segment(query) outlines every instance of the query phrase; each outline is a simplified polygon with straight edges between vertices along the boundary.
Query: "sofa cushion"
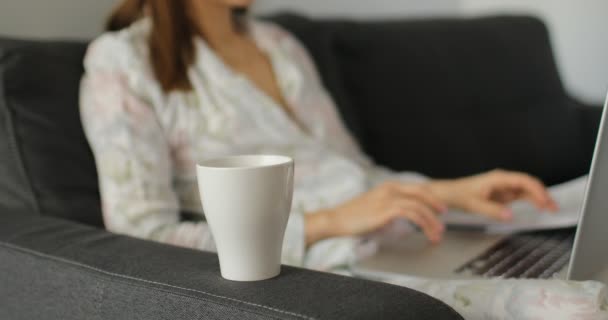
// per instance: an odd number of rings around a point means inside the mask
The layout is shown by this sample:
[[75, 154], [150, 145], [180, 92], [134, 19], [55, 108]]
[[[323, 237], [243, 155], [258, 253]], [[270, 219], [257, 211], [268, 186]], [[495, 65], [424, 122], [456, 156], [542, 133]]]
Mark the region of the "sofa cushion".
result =
[[539, 20], [527, 17], [492, 17], [471, 19], [404, 20], [362, 23], [342, 32], [337, 36], [339, 59], [345, 85], [360, 116], [368, 139], [366, 149], [376, 161], [397, 170], [412, 170], [436, 177], [455, 177], [500, 167], [525, 171], [539, 176], [549, 183], [554, 183], [578, 171], [579, 163], [585, 163], [578, 113], [569, 103], [559, 78], [553, 57], [546, 28]]
[[86, 47], [85, 43], [0, 40], [0, 149], [2, 153], [0, 172], [4, 174], [0, 180], [0, 208], [60, 217], [97, 226], [102, 226], [95, 163], [82, 129], [78, 110], [79, 82], [83, 72], [82, 61]]

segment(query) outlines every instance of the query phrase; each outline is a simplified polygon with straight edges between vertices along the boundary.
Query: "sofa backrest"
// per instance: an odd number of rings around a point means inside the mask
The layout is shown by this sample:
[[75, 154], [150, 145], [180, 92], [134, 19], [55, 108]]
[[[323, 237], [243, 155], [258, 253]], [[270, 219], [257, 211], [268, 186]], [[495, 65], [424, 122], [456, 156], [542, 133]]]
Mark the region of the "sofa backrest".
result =
[[[523, 17], [508, 17], [375, 22], [358, 22], [339, 20], [316, 21], [293, 15], [279, 15], [272, 18], [295, 34], [310, 51], [321, 72], [324, 82], [336, 101], [346, 123], [370, 155], [380, 164], [399, 170], [411, 170], [437, 177], [456, 177], [499, 167], [530, 172], [550, 183], [560, 182], [582, 172], [589, 162], [589, 153], [582, 150], [587, 144], [582, 139], [578, 113], [569, 105], [557, 73], [546, 28], [538, 19]], [[98, 226], [102, 224], [95, 163], [80, 123], [78, 107], [78, 92], [86, 43], [29, 41], [0, 39], [0, 209], [56, 216]]]
[[545, 25], [539, 19], [522, 16], [503, 16], [465, 19], [455, 18], [350, 22], [339, 20], [315, 20], [285, 15], [273, 19], [296, 35], [311, 52], [323, 76], [325, 84], [331, 91], [341, 110], [351, 113], [345, 120], [356, 133], [365, 150], [379, 163], [396, 170], [410, 170], [441, 178], [457, 177], [497, 168], [520, 170], [535, 174], [550, 184], [572, 177], [590, 162], [583, 146], [577, 110], [570, 104], [559, 77]]
[[98, 226], [102, 225], [96, 170], [93, 157], [81, 127], [78, 108], [79, 84], [83, 72], [82, 61], [86, 47], [86, 43], [63, 42], [23, 41], [0, 39], [0, 210], [6, 210], [54, 216]]

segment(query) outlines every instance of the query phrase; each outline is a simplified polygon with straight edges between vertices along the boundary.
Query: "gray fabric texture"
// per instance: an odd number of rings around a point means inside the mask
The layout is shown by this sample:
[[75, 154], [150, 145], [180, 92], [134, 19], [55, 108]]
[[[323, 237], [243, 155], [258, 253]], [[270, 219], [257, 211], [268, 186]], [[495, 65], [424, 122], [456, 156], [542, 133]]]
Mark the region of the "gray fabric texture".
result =
[[404, 287], [284, 266], [280, 276], [270, 280], [246, 283], [228, 281], [220, 278], [217, 255], [113, 234], [101, 230], [56, 218], [1, 212], [0, 217], [0, 314], [0, 319], [417, 319], [462, 319], [459, 315], [448, 306], [426, 295]]
[[[347, 125], [356, 134], [363, 148], [377, 163], [397, 171], [416, 171], [435, 178], [456, 178], [500, 168], [531, 173], [550, 185], [570, 180], [588, 172], [600, 113], [594, 113], [595, 121], [582, 123], [581, 103], [569, 97], [562, 85], [556, 65], [547, 28], [539, 18], [524, 16], [497, 16], [466, 18], [402, 19], [367, 21], [320, 20], [287, 15], [271, 17], [299, 38], [311, 54], [320, 70], [325, 85], [333, 96]], [[399, 141], [399, 148], [395, 148], [395, 141]]]
[[0, 44], [0, 162], [0, 202], [0, 209], [34, 212], [38, 211], [34, 200], [32, 191], [26, 179], [25, 168], [23, 167], [18, 148], [14, 135], [14, 130], [15, 126], [13, 118], [14, 116], [6, 106], [7, 97], [4, 86], [5, 78], [3, 70], [7, 64], [11, 63], [8, 56], [4, 55], [3, 45], [8, 46], [9, 42]]
[[94, 159], [82, 129], [78, 107], [79, 82], [83, 72], [82, 59], [87, 45], [81, 42], [43, 41], [24, 41], [0, 39], [0, 152], [0, 173], [6, 173], [0, 181], [0, 208], [60, 217], [96, 226], [102, 226], [99, 195]]

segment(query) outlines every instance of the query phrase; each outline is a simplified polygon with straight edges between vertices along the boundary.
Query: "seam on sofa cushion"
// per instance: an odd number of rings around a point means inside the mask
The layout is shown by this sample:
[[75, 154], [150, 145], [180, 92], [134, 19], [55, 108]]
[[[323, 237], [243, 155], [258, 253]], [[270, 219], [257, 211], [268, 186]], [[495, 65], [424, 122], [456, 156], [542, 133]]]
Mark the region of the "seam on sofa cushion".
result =
[[[207, 303], [211, 303], [227, 307], [233, 307], [233, 305], [216, 301], [213, 301], [203, 297], [198, 297], [193, 295], [171, 291], [157, 287], [149, 286], [125, 281], [128, 279], [114, 279], [122, 284], [127, 284], [139, 288], [151, 289], [155, 291], [165, 293], [169, 295], [188, 298], [198, 301], [203, 301]], [[101, 320], [105, 318], [100, 317], [102, 312], [102, 307], [106, 291], [97, 284], [94, 288], [101, 292], [97, 295], [99, 299], [95, 304], [95, 311], [94, 315], [96, 315], [95, 319]], [[107, 274], [91, 273], [91, 277], [96, 281], [99, 280], [100, 283], [110, 283], [113, 281], [107, 277]], [[274, 316], [253, 310], [245, 310], [249, 313], [271, 318], [276, 319], [281, 319]], [[21, 250], [12, 250], [15, 251], [21, 251], [18, 253], [23, 253], [28, 254], [28, 252], [24, 252]], [[73, 267], [81, 267], [76, 265]]]
[[[316, 319], [299, 313], [284, 310], [251, 302], [245, 301], [238, 299], [215, 294], [204, 291], [153, 281], [131, 276], [124, 275], [97, 268], [92, 266], [67, 259], [54, 256], [18, 246], [10, 243], [0, 242], [0, 246], [2, 246], [10, 249], [56, 261], [61, 262], [93, 271], [110, 276], [124, 279], [125, 280], [129, 280], [173, 288], [203, 294], [212, 297], [226, 300], [241, 303], [246, 305], [253, 306], [296, 317], [309, 320], [314, 320]], [[153, 288], [166, 292], [168, 291], [157, 288]], [[170, 293], [179, 295], [179, 293], [169, 292]]]
[[[13, 113], [9, 107], [8, 101], [6, 95], [5, 85], [6, 85], [3, 72], [0, 72], [0, 108], [3, 108], [6, 113], [7, 136], [8, 146], [10, 150], [8, 156], [11, 157], [14, 162], [25, 185], [29, 192], [30, 205], [32, 205], [35, 213], [39, 214], [41, 213], [38, 200], [31, 183], [31, 179], [27, 173], [17, 141], [13, 117]], [[11, 55], [11, 50], [7, 50], [0, 58], [0, 64], [8, 64], [9, 59], [18, 59]]]
[[[94, 290], [96, 294], [92, 298], [97, 300], [93, 302], [95, 319], [100, 320], [104, 320], [101, 315], [102, 315], [102, 306], [104, 302], [104, 296], [105, 292], [102, 285], [99, 284], [102, 283], [107, 283], [111, 281], [110, 279], [105, 279], [101, 278], [101, 275], [96, 276], [95, 274], [90, 275], [94, 278], [100, 278], [101, 281], [98, 281], [94, 286]], [[23, 252], [20, 253], [27, 255], [29, 253]]]

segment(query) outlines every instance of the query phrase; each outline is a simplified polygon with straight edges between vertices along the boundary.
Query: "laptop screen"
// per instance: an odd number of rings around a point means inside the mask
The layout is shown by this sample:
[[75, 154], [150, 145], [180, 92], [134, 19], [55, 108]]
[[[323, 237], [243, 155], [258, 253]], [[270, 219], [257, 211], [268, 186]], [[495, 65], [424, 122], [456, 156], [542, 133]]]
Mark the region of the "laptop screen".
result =
[[583, 205], [574, 243], [573, 251], [568, 272], [568, 279], [581, 281], [588, 280], [595, 280], [597, 274], [603, 271], [608, 265], [608, 148], [608, 136], [606, 108], [608, 107], [608, 94], [607, 96], [598, 134]]

